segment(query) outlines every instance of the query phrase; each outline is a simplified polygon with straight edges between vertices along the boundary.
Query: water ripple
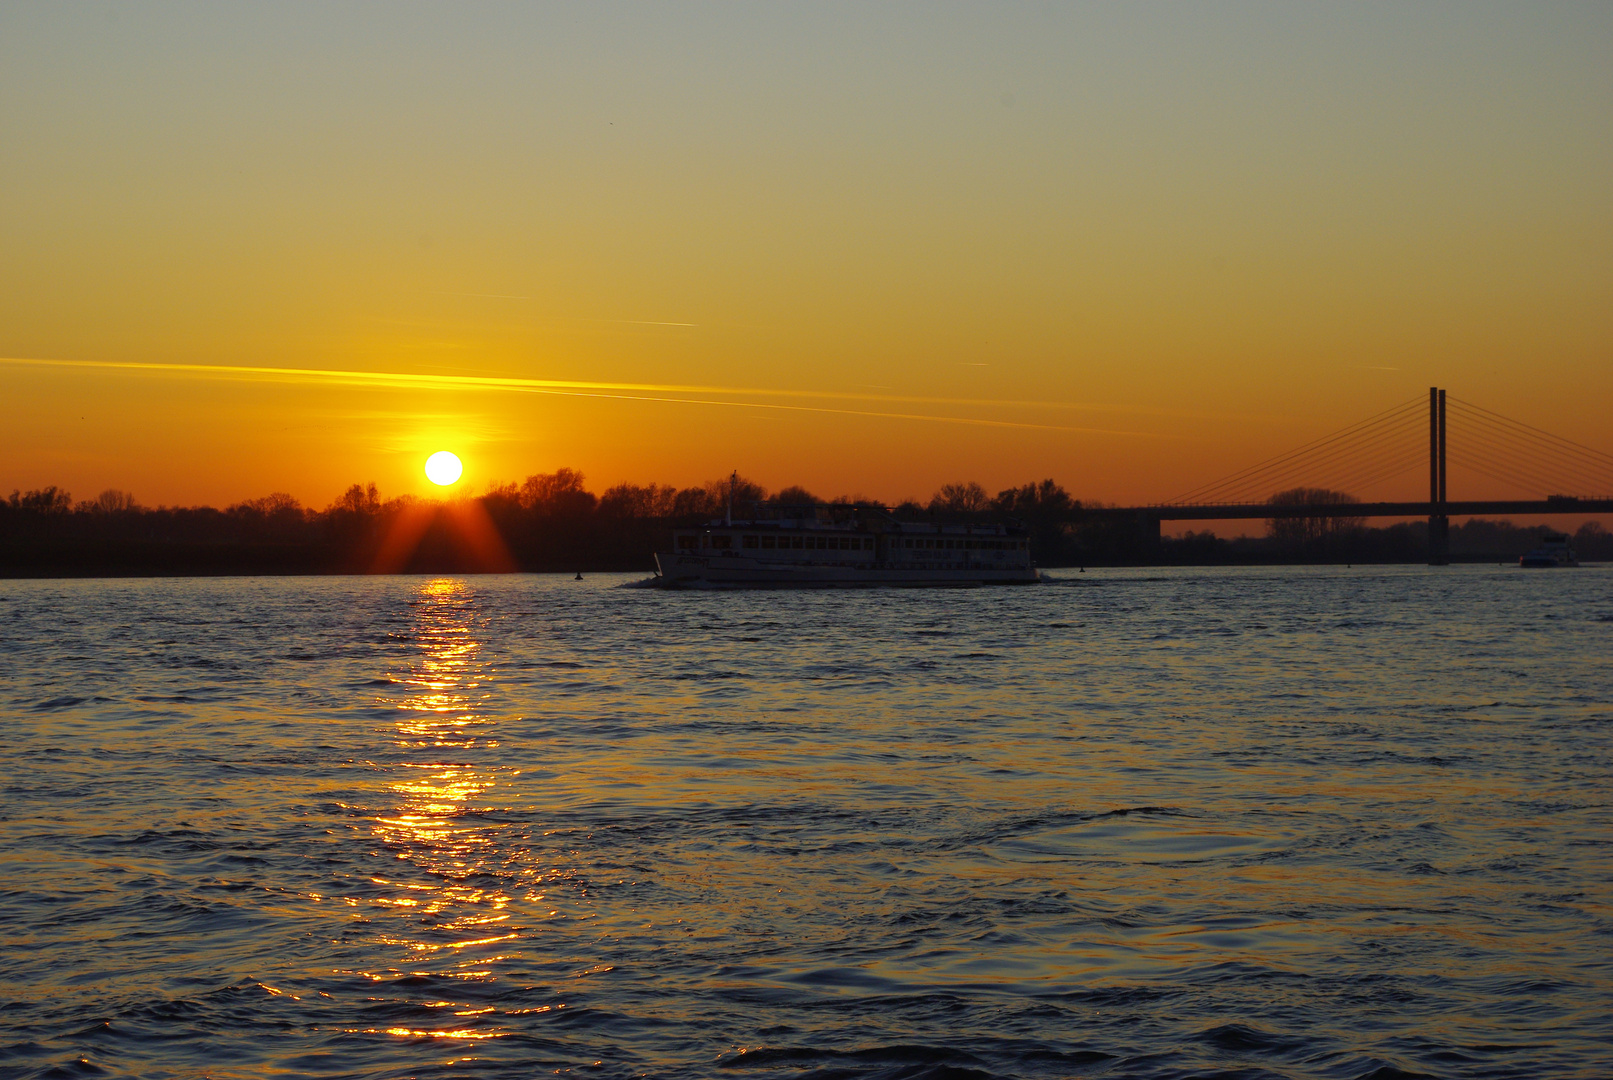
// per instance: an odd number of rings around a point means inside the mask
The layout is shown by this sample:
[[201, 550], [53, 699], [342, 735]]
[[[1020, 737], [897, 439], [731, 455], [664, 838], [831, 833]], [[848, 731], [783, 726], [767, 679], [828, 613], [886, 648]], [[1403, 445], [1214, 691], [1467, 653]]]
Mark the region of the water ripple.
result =
[[1470, 569], [1090, 571], [1067, 588], [799, 595], [668, 594], [553, 578], [4, 582], [0, 682], [7, 736], [0, 779], [0, 1072], [9, 1077], [526, 1077], [545, 1072], [610, 1077], [1602, 1077], [1613, 1052], [1613, 904], [1609, 586], [1600, 574]]

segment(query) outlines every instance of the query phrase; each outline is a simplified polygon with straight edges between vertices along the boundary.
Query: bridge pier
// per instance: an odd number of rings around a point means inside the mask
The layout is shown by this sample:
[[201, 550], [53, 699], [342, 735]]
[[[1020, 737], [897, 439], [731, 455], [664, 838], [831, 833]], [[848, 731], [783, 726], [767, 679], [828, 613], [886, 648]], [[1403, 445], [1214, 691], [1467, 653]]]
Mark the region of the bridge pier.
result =
[[1430, 516], [1428, 520], [1428, 566], [1444, 566], [1449, 564], [1449, 517], [1443, 514]]
[[1160, 560], [1162, 548], [1162, 520], [1160, 514], [1143, 512], [1137, 515], [1135, 526], [1138, 550], [1146, 564], [1157, 564]]

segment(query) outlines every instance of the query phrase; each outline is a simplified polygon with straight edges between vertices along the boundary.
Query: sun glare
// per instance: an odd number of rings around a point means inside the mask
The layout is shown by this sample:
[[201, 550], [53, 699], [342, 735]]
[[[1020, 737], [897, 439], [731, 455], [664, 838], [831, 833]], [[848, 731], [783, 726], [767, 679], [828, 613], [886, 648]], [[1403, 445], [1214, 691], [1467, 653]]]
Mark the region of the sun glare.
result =
[[431, 482], [440, 486], [448, 486], [459, 480], [463, 471], [462, 463], [456, 455], [448, 451], [439, 451], [430, 455], [425, 464], [425, 473]]

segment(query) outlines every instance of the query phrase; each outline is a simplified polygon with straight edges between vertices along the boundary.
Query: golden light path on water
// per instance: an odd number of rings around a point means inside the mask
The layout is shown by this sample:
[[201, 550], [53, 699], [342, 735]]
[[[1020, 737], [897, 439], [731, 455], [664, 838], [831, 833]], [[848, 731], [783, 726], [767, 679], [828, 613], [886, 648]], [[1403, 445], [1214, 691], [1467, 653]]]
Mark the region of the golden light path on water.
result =
[[[414, 601], [416, 657], [410, 670], [394, 677], [411, 691], [401, 700], [391, 700], [399, 714], [394, 727], [398, 747], [419, 760], [398, 765], [399, 776], [387, 786], [398, 802], [394, 811], [374, 820], [375, 837], [411, 868], [413, 881], [374, 879], [377, 885], [396, 887], [396, 895], [379, 901], [404, 917], [396, 930], [378, 936], [376, 944], [396, 950], [398, 967], [411, 975], [479, 979], [490, 975], [489, 965], [499, 958], [485, 951], [520, 936], [507, 928], [513, 896], [501, 886], [504, 871], [498, 837], [504, 826], [481, 824], [477, 799], [496, 784], [500, 770], [516, 776], [520, 770], [484, 768], [453, 760], [457, 751], [497, 748], [492, 719], [482, 708], [486, 698], [484, 644], [476, 635], [465, 582], [445, 579], [423, 583]], [[479, 1040], [499, 1038], [505, 1032], [477, 1025], [476, 1017], [492, 1018], [497, 1009], [465, 1002], [428, 1002], [455, 1017], [455, 1024], [441, 1028], [388, 1027], [385, 1034], [414, 1038]]]

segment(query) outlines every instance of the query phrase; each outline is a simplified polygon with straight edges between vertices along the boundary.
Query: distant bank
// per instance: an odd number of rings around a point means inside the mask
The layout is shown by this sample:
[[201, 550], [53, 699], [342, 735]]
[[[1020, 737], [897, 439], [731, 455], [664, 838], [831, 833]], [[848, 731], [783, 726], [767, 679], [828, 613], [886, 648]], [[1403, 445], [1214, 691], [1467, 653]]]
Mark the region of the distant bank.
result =
[[[279, 494], [222, 508], [141, 507], [126, 493], [110, 491], [80, 503], [56, 487], [16, 493], [0, 501], [0, 577], [46, 577], [624, 571], [652, 573], [654, 552], [670, 550], [675, 530], [702, 524], [723, 513], [729, 482], [719, 480], [698, 488], [622, 484], [597, 497], [583, 487], [583, 475], [564, 468], [472, 498], [442, 504], [405, 497], [383, 501], [373, 485], [355, 485], [322, 511]], [[1205, 531], [1153, 542], [1115, 521], [1081, 520], [1081, 503], [1049, 479], [990, 495], [977, 484], [947, 484], [927, 504], [907, 503], [892, 510], [899, 519], [945, 523], [1011, 520], [1029, 540], [1031, 557], [1039, 567], [1320, 563], [1420, 563], [1427, 558], [1427, 525], [1422, 520], [1373, 529], [1359, 525], [1306, 528], [1304, 519], [1267, 523], [1267, 535], [1227, 540]], [[1547, 528], [1473, 520], [1450, 529], [1452, 561], [1512, 561], [1538, 545]], [[1574, 547], [1584, 561], [1613, 561], [1613, 535], [1592, 521], [1574, 533]], [[736, 490], [738, 499], [765, 504], [768, 492], [741, 479]], [[790, 487], [773, 498], [780, 502], [813, 501], [812, 493]]]

